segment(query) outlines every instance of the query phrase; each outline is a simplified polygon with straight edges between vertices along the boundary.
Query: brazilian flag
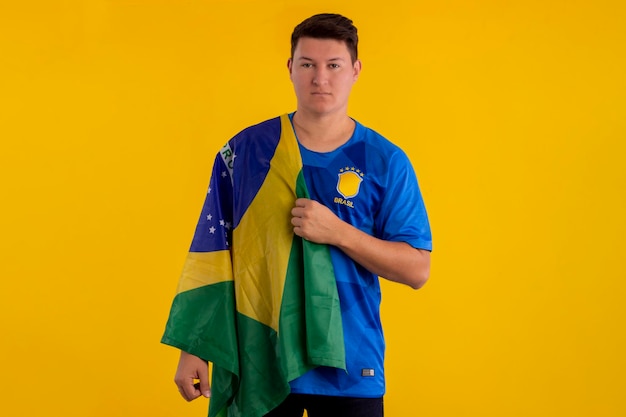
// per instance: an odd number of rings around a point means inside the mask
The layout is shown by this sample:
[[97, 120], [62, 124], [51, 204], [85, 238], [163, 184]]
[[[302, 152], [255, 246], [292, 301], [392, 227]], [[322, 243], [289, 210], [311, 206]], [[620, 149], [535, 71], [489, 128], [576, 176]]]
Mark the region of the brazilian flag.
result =
[[162, 341], [213, 363], [209, 417], [261, 417], [282, 402], [290, 391], [289, 382], [318, 365], [345, 369], [345, 351], [338, 294], [328, 247], [303, 240], [293, 233], [290, 213], [297, 197], [308, 197], [298, 145], [288, 114], [245, 129], [227, 143], [216, 158], [206, 199], [171, 309]]

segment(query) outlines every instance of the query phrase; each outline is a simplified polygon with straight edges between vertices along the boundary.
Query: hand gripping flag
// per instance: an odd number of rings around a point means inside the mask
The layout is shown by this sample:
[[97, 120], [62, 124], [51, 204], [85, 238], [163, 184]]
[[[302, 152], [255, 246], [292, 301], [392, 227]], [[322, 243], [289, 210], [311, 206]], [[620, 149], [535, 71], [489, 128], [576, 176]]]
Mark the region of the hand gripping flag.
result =
[[302, 162], [296, 138], [288, 116], [284, 115], [245, 130], [229, 141], [216, 158], [206, 200], [180, 280], [162, 341], [213, 363], [209, 417], [261, 417], [281, 403], [290, 391], [289, 382], [317, 366], [329, 366], [345, 370], [345, 351], [338, 293], [328, 247], [303, 240], [292, 233], [291, 210], [297, 197], [309, 197], [302, 172]]

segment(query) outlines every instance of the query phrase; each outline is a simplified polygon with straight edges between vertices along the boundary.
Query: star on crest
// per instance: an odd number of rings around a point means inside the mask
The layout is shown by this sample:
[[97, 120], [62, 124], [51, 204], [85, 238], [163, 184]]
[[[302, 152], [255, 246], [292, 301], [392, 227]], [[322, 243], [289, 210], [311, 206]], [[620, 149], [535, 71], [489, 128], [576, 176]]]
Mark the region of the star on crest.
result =
[[360, 176], [360, 177], [364, 177], [364, 171], [363, 171], [358, 168], [354, 167], [350, 167], [346, 166], [339, 169], [339, 173], [350, 172], [354, 172]]

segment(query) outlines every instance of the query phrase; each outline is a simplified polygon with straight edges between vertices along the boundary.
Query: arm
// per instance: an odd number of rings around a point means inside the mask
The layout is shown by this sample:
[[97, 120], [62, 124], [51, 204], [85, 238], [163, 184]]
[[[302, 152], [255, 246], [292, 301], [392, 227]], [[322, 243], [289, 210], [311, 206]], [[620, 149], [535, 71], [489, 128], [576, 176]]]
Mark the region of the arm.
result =
[[385, 241], [372, 236], [339, 219], [331, 210], [316, 201], [301, 198], [296, 200], [296, 204], [292, 211], [292, 222], [295, 234], [307, 240], [317, 243], [336, 246], [352, 259], [373, 273], [392, 281], [404, 284], [416, 289], [424, 285], [428, 279], [430, 270], [430, 251], [416, 249], [404, 242]]
[[[178, 366], [174, 380], [180, 393], [187, 401], [191, 401], [201, 396], [209, 398], [211, 393], [208, 376], [208, 363], [202, 359], [198, 357], [181, 350]], [[194, 384], [195, 380], [199, 380], [199, 384]]]

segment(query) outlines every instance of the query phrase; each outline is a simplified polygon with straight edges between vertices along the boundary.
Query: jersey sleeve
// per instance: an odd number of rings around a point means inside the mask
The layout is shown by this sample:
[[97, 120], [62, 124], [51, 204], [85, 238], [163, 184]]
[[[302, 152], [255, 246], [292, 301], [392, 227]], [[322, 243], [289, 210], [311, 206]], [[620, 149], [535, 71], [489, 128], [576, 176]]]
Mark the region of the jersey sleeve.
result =
[[382, 239], [392, 241], [405, 242], [418, 249], [432, 251], [432, 240], [431, 231], [426, 209], [414, 170], [408, 158], [404, 152], [397, 150], [390, 161], [385, 195], [378, 214], [377, 225], [378, 234]]

